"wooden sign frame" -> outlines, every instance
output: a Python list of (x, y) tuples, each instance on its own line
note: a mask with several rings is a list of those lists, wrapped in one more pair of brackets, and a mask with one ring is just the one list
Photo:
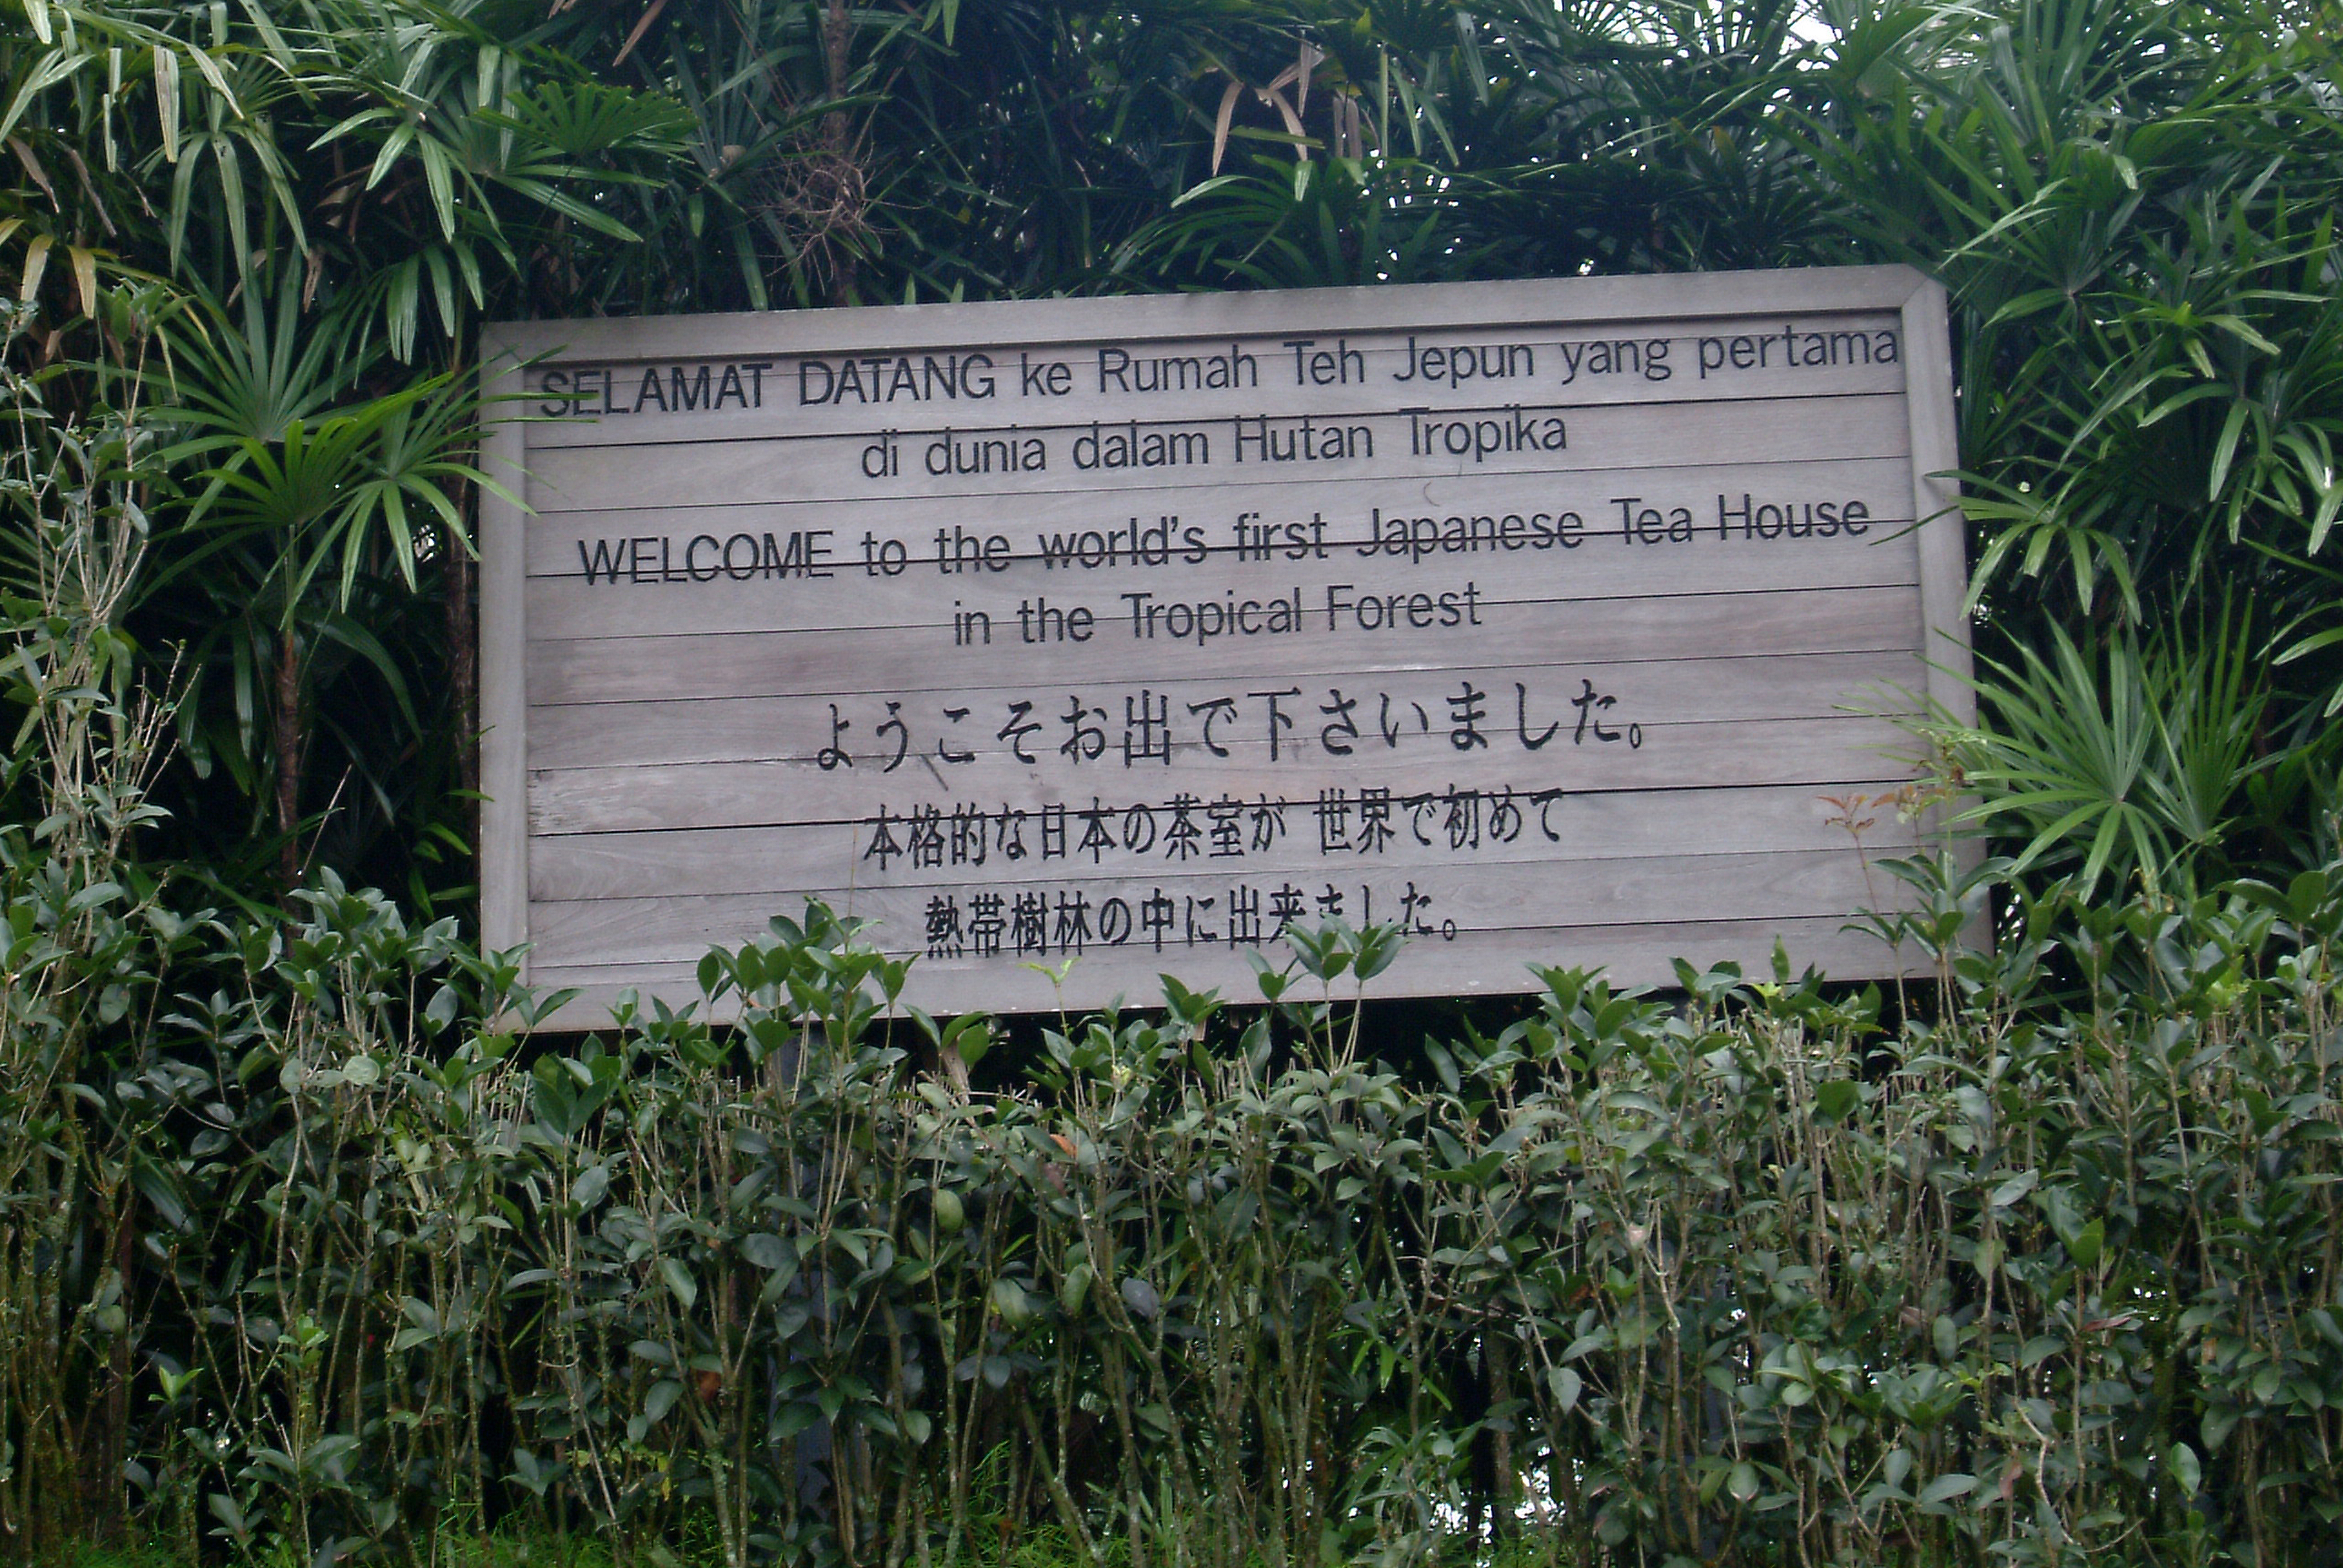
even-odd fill
[[(530, 508), (482, 497), (482, 903), (488, 948), (528, 948), (527, 980), (579, 990), (559, 1021), (590, 1026), (628, 986), (681, 1006), (705, 946), (744, 942), (820, 891), (843, 912), (880, 912), (881, 944), (919, 954), (911, 998), (934, 1010), (1041, 1010), (1151, 996), (1156, 970), (1251, 998), (1240, 949), (1285, 918), (1404, 919), (1418, 936), (1377, 994), (1463, 994), (1533, 989), (1526, 962), (1607, 963), (1624, 980), (1665, 980), (1669, 956), (1763, 964), (1777, 936), (1839, 977), (1882, 976), (1913, 961), (1843, 929), (1857, 905), (1897, 897), (1868, 860), (1913, 849), (1924, 829), (1883, 807), (1835, 814), (1829, 799), (1883, 797), (1911, 774), (1869, 702), (1973, 714), (1945, 292), (1916, 271), (1895, 266), (497, 325), (483, 340), (488, 427), (487, 469)], [(978, 822), (971, 864), (942, 850), (952, 812)], [(1070, 833), (1093, 817), (1086, 870)]]

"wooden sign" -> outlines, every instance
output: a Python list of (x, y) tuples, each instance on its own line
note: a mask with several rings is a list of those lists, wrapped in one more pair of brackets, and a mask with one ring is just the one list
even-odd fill
[(911, 999), (933, 1010), (1031, 1010), (1153, 998), (1159, 972), (1253, 998), (1245, 956), (1291, 920), (1403, 921), (1413, 937), (1380, 994), (1460, 994), (1530, 989), (1528, 961), (1607, 965), (1624, 980), (1665, 980), (1673, 956), (1765, 964), (1776, 942), (1844, 977), (1888, 973), (1895, 957), (1845, 923), (1899, 888), (1865, 860), (1910, 851), (1916, 829), (1884, 809), (1858, 837), (1831, 798), (1884, 793), (1909, 779), (1891, 711), (1927, 697), (1966, 712), (1962, 535), (1942, 473), (1956, 464), (1943, 293), (1907, 268), (1864, 268), (510, 325), (491, 334), (488, 389), (528, 417), (496, 427), (488, 457), (528, 510), (489, 500), (483, 529), (484, 913), (490, 945), (528, 944), (531, 983), (582, 988), (569, 1017), (585, 1022), (629, 986), (680, 1005), (710, 944), (741, 944), (811, 896), (875, 921), (883, 946), (917, 957)]

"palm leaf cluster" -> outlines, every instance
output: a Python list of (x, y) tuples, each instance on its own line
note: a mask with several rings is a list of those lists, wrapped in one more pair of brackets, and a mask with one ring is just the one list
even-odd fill
[[(1419, 1561), (1538, 1511), (1576, 1561), (2297, 1563), (2332, 1554), (2337, 1503), (2336, 952), (2338, 756), (2343, 662), (2337, 208), (2343, 71), (2328, 8), (2282, 0), (7, 0), (0, 14), (0, 601), (8, 750), (0, 778), (0, 1535), (21, 1555), (115, 1528), (168, 1529), (183, 1554), (419, 1562), (499, 1519), (593, 1533), (659, 1563), (697, 1527), (727, 1562), (967, 1560), (1043, 1518), (1082, 1562)], [(458, 934), (469, 867), (475, 515), (478, 327), (494, 319), (1881, 261), (1916, 264), (1952, 290), (1983, 717), (1927, 730), (1945, 778), (2010, 851), (1973, 878), (1908, 862), (1921, 909), (1882, 925), (1938, 955), (1941, 983), (1885, 1052), (1878, 1000), (1686, 969), (1674, 1010), (1556, 970), (1534, 1017), (1423, 1049), (1418, 1085), (1336, 1043), (1331, 1001), (1232, 1023), (1173, 982), (1164, 1015), (1067, 1025), (1018, 1093), (970, 1095), (986, 1023), (918, 1021), (939, 1071), (916, 1070), (880, 1005), (902, 972), (819, 910), (702, 971), (749, 1000), (740, 1037), (662, 1011), (565, 1056), (505, 1031), (549, 1006)], [(1369, 964), (1322, 934), (1299, 960), (1327, 980)], [(2005, 911), (1996, 951), (1956, 950), (1988, 896)]]
[[(828, 0), (307, 0), (201, 6), (27, 0), (0, 27), (0, 152), (22, 176), (0, 199), (0, 288), (25, 301), (7, 351), (68, 419), (140, 407), (156, 562), (129, 624), (184, 687), (177, 847), (232, 885), (265, 891), (324, 858), (429, 898), (459, 890), (471, 729), (470, 442), (480, 418), (468, 359), (483, 318), (1906, 260), (1953, 288), (1987, 724), (1936, 737), (2034, 866), (2168, 883), (2302, 853), (2334, 805), (2328, 725), (2343, 696), (2343, 612), (2335, 542), (2343, 341), (2332, 224), (2343, 167), (2343, 88), (2330, 21), (2308, 4), (2055, 0), (1881, 5), (1835, 0), (929, 0), (877, 7)], [(2182, 685), (2200, 708), (2242, 661), (2251, 731), (2195, 821), (2172, 816), (2166, 763), (2126, 785), (2075, 747), (2006, 746), (2025, 701), (2087, 701), (2111, 725), (2127, 689)], [(2154, 819), (2155, 830), (2107, 849), (2107, 821)]]

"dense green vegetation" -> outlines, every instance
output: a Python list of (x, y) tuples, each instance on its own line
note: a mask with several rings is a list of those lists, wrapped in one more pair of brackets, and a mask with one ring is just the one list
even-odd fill
[(2332, 223), (2343, 163), (2332, 20), (2320, 6), (2070, 0), (1873, 8), (1776, 3), (1166, 0), (1141, 5), (789, 3), (128, 5), (8, 0), (0, 138), (21, 176), (0, 200), (0, 276), (35, 306), (7, 349), (59, 421), (136, 421), (136, 500), (152, 559), (117, 616), (180, 716), (151, 855), (198, 865), (237, 894), (270, 900), (313, 864), (396, 890), (414, 908), (464, 907), (472, 694), (468, 452), (478, 417), (469, 358), (483, 318), (1900, 260), (1953, 286), (1992, 741), (1964, 759), (2056, 869), (2070, 850), (2165, 880), (2308, 858), (2335, 769), (2324, 722), (2343, 683), (2334, 546), (2343, 353)]
[[(2343, 184), (2343, 59), (2323, 5), (2064, 0), (1876, 6), (1659, 0), (1153, 0), (1137, 5), (810, 0), (216, 0), (201, 5), (5, 0), (0, 10), (0, 264), (7, 764), (0, 778), (0, 1540), (19, 1555), (127, 1528), (187, 1553), (421, 1555), (485, 1525), (600, 1534), (618, 1554), (988, 1560), (1044, 1534), (1062, 1559), (1186, 1563), (1491, 1549), (1630, 1561), (2318, 1562), (2336, 1555), (2338, 764), (2343, 764), (2343, 329), (2334, 219)], [(481, 1020), (538, 1005), (468, 942), (472, 654), (477, 331), (487, 318), (1877, 261), (1916, 264), (1952, 288), (1983, 717), (1924, 737), (2000, 856), (1964, 884), (1928, 857), (1906, 868), (1929, 914), (1885, 934), (1931, 951), (1983, 907), (2003, 940), (1908, 998), (1688, 971), (1679, 1010), (1558, 971), (1520, 1017), (1432, 1042), (1368, 1035), (1314, 1000), (1241, 1015), (1174, 990), (1160, 1014), (1064, 1023), (1025, 1069), (960, 1070), (987, 1030), (889, 1016), (886, 963), (819, 916), (707, 971), (756, 1003), (738, 1038), (664, 1017), (549, 1049)], [(1299, 937), (1304, 970), (1383, 940)]]
[[(1268, 1010), (1234, 1011), (1169, 982), (1159, 1010), (1058, 1023), (1015, 1092), (971, 1090), (991, 1026), (894, 1016), (904, 969), (820, 909), (703, 966), (702, 986), (745, 1006), (737, 1034), (664, 1012), (547, 1049), (470, 1020), (536, 1007), (502, 967), (328, 875), (277, 926), (177, 920), (142, 885), (107, 884), (106, 836), (137, 801), (101, 748), (58, 811), (57, 855), (12, 863), (11, 1079), (13, 1100), (4, 1380), (15, 1458), (0, 1507), (35, 1542), (135, 1520), (176, 1553), (453, 1559), (484, 1523), (657, 1561), (991, 1562), (1124, 1565), (1462, 1559), (1484, 1549), (1506, 1562), (2318, 1563), (2343, 1505), (2338, 1280), (2343, 869), (2111, 905), (2019, 898), (1996, 955), (1963, 953), (1964, 890), (1912, 866), (1928, 897), (1886, 933), (1934, 960), (1938, 977), (1885, 1028), (1881, 994), (1684, 967), (1675, 1004), (1558, 969), (1518, 1022), (1423, 1042), (1414, 1072), (1384, 1062), (1342, 995), (1388, 960), (1395, 932), (1297, 931)], [(58, 730), (130, 731), (86, 681), (46, 709)]]

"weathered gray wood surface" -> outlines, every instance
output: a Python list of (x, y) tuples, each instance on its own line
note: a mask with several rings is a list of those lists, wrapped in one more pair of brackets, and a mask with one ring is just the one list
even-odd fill
[[(1553, 411), (1565, 421), (1566, 450), (1557, 453), (1498, 450), (1467, 470), (1462, 458), (1408, 453), (1403, 417), (1389, 415), (1390, 439), (1379, 430), (1373, 457), (1327, 458), (1298, 468), (1230, 461), (1084, 471), (1051, 448), (1070, 444), (1069, 429), (1018, 430), (1019, 438), (1041, 441), (1047, 467), (955, 477), (920, 471), (917, 434), (907, 435), (913, 458), (901, 473), (859, 485), (858, 450), (897, 416), (870, 415), (852, 435), (732, 442), (559, 447), (531, 455), (525, 498), (539, 511), (627, 508), (655, 494), (661, 508), (818, 501), (858, 497), (875, 504), (960, 497), (991, 499), (1069, 493), (1114, 498), (1113, 505), (1195, 491), (1199, 478), (1269, 485), (1292, 494), (1325, 482), (1377, 474), (1403, 491), (1438, 479), (1549, 475), (1559, 488), (1600, 501), (1616, 482), (1695, 455), (1705, 464), (1747, 465), (1752, 474), (1795, 453), (1802, 463), (1902, 455), (1908, 450), (1908, 420), (1900, 397), (1875, 394)], [(1804, 420), (1798, 446), (1785, 450), (1784, 420)], [(952, 430), (963, 438), (1008, 436), (1005, 427)], [(1022, 518), (1022, 505), (996, 518), (996, 526)], [(1224, 454), (1229, 432), (1222, 427), (1210, 447)], [(946, 427), (940, 422), (924, 432), (932, 440)]]
[[(1906, 457), (1895, 456), (1831, 459), (1776, 457), (1737, 464), (1691, 463), (1628, 471), (1634, 486), (1614, 485), (1612, 472), (1413, 476), (1395, 484), (1389, 477), (1328, 473), (1310, 481), (1232, 481), (1210, 487), (1212, 511), (1182, 518), (1204, 525), (1215, 558), (1233, 553), (1229, 520), (1246, 512), (1280, 522), (1322, 516), (1334, 560), (1356, 558), (1353, 548), (1368, 538), (1371, 508), (1387, 516), (1524, 516), (1575, 509), (1585, 518), (1584, 547), (1561, 552), (1574, 574), (1649, 572), (1648, 553), (1624, 549), (1613, 498), (1625, 489), (1662, 507), (1689, 506), (1709, 522), (1719, 490), (1753, 491), (1761, 500), (1816, 495), (1865, 500), (1875, 519), (1861, 553), (1875, 554), (1899, 541), (1898, 528), (1913, 519), (1912, 467)], [(1136, 510), (1150, 524), (1166, 513), (1141, 494), (1108, 496), (1096, 487), (1024, 491), (1011, 518), (990, 497), (888, 497), (882, 508), (858, 496), (662, 505), (649, 516), (659, 532), (681, 541), (703, 533), (722, 540), (741, 530), (828, 529), (835, 541), (834, 570), (856, 564), (850, 547), (865, 530), (906, 543), (909, 563), (922, 578), (935, 574), (934, 530), (957, 525), (1005, 533), (1016, 563), (1043, 565), (1043, 581), (1113, 578), (1141, 585), (1151, 568), (1121, 565), (1048, 568), (1039, 553), (1038, 536), (1124, 527)], [(578, 547), (627, 538), (648, 516), (643, 508), (562, 508), (533, 518), (527, 543), (531, 578), (575, 578), (586, 574)], [(1705, 527), (1696, 549), (1730, 553), (1753, 568), (1799, 552), (1794, 542), (1721, 544)], [(1432, 555), (1418, 567), (1532, 558), (1553, 552), (1516, 549)], [(1197, 493), (1193, 481), (1154, 487), (1178, 498)]]
[[(1525, 794), (1512, 806), (1523, 819), (1503, 842), (1488, 833), (1486, 802), (1477, 802), (1471, 849), (1453, 848), (1442, 798), (1434, 792), (1420, 809), (1399, 805), (1391, 839), (1372, 850), (1320, 848), (1314, 801), (1284, 803), (1281, 843), (1267, 856), (1253, 848), (1254, 801), (1207, 798), (1190, 813), (1207, 835), (1176, 859), (1167, 833), (1172, 813), (1159, 796), (1146, 801), (1149, 846), (1143, 852), (1101, 852), (1097, 862), (1131, 875), (1189, 873), (1243, 878), (1263, 861), (1325, 876), (1436, 869), (1464, 860), (1475, 865), (1632, 859), (1673, 854), (1755, 854), (1785, 850), (1855, 850), (1845, 813), (1802, 785), (1571, 794), (1544, 805)], [(795, 894), (801, 890), (846, 881), (871, 888), (930, 880), (903, 856), (873, 868), (869, 820), (551, 836), (539, 844), (532, 862), (532, 898), (546, 902), (623, 898), (660, 879), (708, 893)], [(989, 823), (981, 863), (963, 870), (971, 881), (1051, 882), (1089, 870), (1093, 857), (1078, 850), (1082, 824), (1076, 819), (1054, 857), (1041, 847), (1041, 824), (1029, 807), (986, 801)], [(1909, 848), (1913, 829), (1889, 815), (1863, 836), (1870, 849)], [(1016, 859), (1005, 853), (1002, 817), (1012, 809), (1029, 812), (1016, 826)], [(1222, 819), (1241, 830), (1225, 845), (1214, 846), (1208, 828)], [(1129, 805), (1109, 802), (1120, 818)]]
[[(1462, 930), (1481, 931), (1669, 922), (1692, 900), (1733, 903), (1745, 920), (1822, 917), (1840, 911), (1861, 885), (1860, 858), (1851, 848), (1728, 855), (1664, 855), (1628, 859), (1523, 862), (1482, 867), (1432, 891), (1425, 921), (1456, 920)], [(1144, 956), (1147, 975), (1178, 964), (1180, 955), (1225, 948), (1225, 903), (1196, 914), (1212, 939), (1187, 940), (1188, 899), (1222, 899), (1232, 885), (1269, 892), (1289, 883), (1312, 899), (1329, 885), (1344, 895), (1343, 917), (1399, 918), (1404, 889), (1412, 882), (1427, 891), (1426, 878), (1351, 868), (1346, 875), (1236, 878), (1224, 869), (1085, 879), (1094, 931), (1080, 950), (1093, 968)], [(770, 894), (668, 895), (539, 903), (537, 919), (545, 961), (586, 965), (623, 963), (631, 958), (679, 961), (694, 959), (728, 933), (754, 934), (776, 910)], [(928, 889), (857, 888), (842, 879), (806, 892), (892, 929), (920, 930), (933, 896)], [(1160, 892), (1172, 900), (1173, 920), (1160, 949), (1141, 924), (1137, 907)], [(990, 878), (962, 886), (1010, 897), (1022, 889), (1064, 891), (1073, 879), (1036, 876), (1022, 881)], [(1132, 912), (1128, 941), (1111, 945), (1095, 932), (1104, 905), (1118, 899)], [(1062, 956), (1055, 941), (1030, 956)], [(973, 892), (960, 898), (964, 927)], [(1004, 932), (1003, 954), (1017, 957)]]
[[(573, 678), (592, 669), (606, 656), (614, 668), (602, 699), (549, 703), (529, 713), (529, 762), (540, 771), (745, 760), (813, 760), (809, 750), (790, 744), (791, 725), (808, 698), (783, 684), (789, 671), (750, 663), (679, 659), (719, 694), (671, 701), (653, 688), (652, 665), (638, 648), (579, 642), (571, 644)], [(1862, 692), (1875, 692), (1887, 706), (1925, 686), (1926, 668), (1905, 648), (1714, 658), (1693, 664), (1664, 658), (1584, 662), (1564, 668), (1604, 671), (1604, 687), (1669, 717), (1646, 729), (1653, 742), (1682, 726), (1745, 720), (1830, 718)], [(840, 660), (833, 671), (809, 657), (802, 678), (813, 697), (850, 697), (890, 690), (889, 659)], [(1385, 673), (1369, 660), (1355, 668), (1287, 671), (1316, 702), (1340, 683), (1359, 690), (1361, 678)], [(1474, 675), (1513, 706), (1513, 689), (1555, 667), (1500, 666)], [(1159, 687), (1183, 713), (1190, 700), (1222, 689), (1212, 682), (1184, 681)], [(990, 726), (972, 737), (969, 748), (979, 757), (1006, 760), (1007, 747)], [(1265, 739), (1238, 733), (1222, 744), (1266, 750)], [(1306, 732), (1296, 749), (1303, 759), (1323, 751), (1321, 742)], [(1192, 755), (1201, 746), (1192, 735), (1173, 746), (1174, 756)], [(977, 701), (985, 694), (952, 688), (954, 704)], [(732, 695), (739, 688), (766, 685), (772, 689)]]
[[(1523, 950), (1540, 954), (1539, 964), (1604, 969), (1615, 984), (1674, 984), (1674, 961), (1682, 958), (1699, 970), (1719, 961), (1737, 962), (1751, 978), (1766, 978), (1776, 941), (1792, 956), (1795, 972), (1811, 965), (1828, 974), (1926, 975), (1931, 967), (1917, 951), (1890, 952), (1876, 939), (1834, 915), (1742, 920), (1527, 928), (1461, 935), (1453, 942), (1418, 938), (1403, 950), (1393, 970), (1371, 984), (1368, 995), (1483, 995), (1532, 990), (1537, 981), (1515, 956)], [(953, 1005), (966, 1009), (1045, 1013), (1072, 1000), (1089, 982), (1072, 977), (1097, 965), (1089, 955), (1073, 960), (1062, 990), (1028, 958), (1006, 967), (996, 960), (921, 957), (915, 968), (946, 975)], [(698, 996), (694, 962), (636, 960), (620, 967), (538, 964), (532, 977), (547, 990), (577, 988), (578, 996), (553, 1017), (556, 1027), (588, 1027), (608, 1018), (622, 990), (689, 1000)], [(1134, 1007), (1160, 1003), (1157, 972), (1174, 972), (1194, 990), (1216, 988), (1232, 1002), (1258, 1001), (1260, 990), (1249, 965), (1234, 953), (1176, 950), (1119, 967), (1129, 981), (1120, 992)], [(711, 1010), (716, 1017), (732, 1017), (734, 998)], [(1334, 995), (1346, 1000), (1356, 989), (1346, 983)], [(1042, 968), (1054, 972), (1063, 961), (1053, 957)], [(1316, 1000), (1316, 986), (1302, 992)]]
[[(1087, 807), (1093, 797), (1119, 802), (1167, 797), (1182, 786), (1163, 778), (1151, 789), (1102, 774), (1075, 790), (1005, 759), (953, 769), (941, 787), (921, 763), (875, 783), (850, 779), (807, 759), (546, 770), (532, 784), (528, 803), (534, 832), (647, 832), (669, 827), (712, 827), (863, 819), (882, 806), (899, 812), (927, 803), (947, 809), (954, 799), (1038, 809), (1049, 801)], [(1843, 785), (1901, 777), (1896, 757), (1912, 749), (1910, 739), (1885, 719), (1842, 719), (1729, 720), (1651, 732), (1640, 751), (1619, 746), (1580, 751), (1565, 761), (1511, 763), (1467, 769), (1433, 755), (1359, 769), (1353, 787), (1386, 787), (1404, 794), (1456, 788), (1590, 790), (1652, 789), (1656, 770), (1667, 788), (1735, 788), (1791, 782), (1835, 795)], [(1264, 746), (1224, 760), (1193, 793), (1313, 799), (1327, 771), (1266, 763)], [(1647, 763), (1646, 750), (1668, 759), (1663, 769)]]
[[(533, 510), (488, 504), (484, 545), (484, 908), (491, 944), (533, 943), (531, 981), (585, 988), (566, 1018), (590, 1019), (628, 984), (688, 1000), (692, 960), (816, 895), (879, 920), (882, 943), (917, 955), (913, 998), (932, 1008), (1081, 1006), (1151, 991), (1158, 969), (1251, 994), (1239, 946), (1276, 928), (1228, 930), (1228, 901), (1312, 893), (1304, 916), (1408, 918), (1420, 934), (1379, 988), (1390, 993), (1521, 989), (1529, 960), (1606, 961), (1634, 980), (1664, 980), (1671, 955), (1764, 960), (1777, 939), (1852, 977), (1910, 965), (1843, 923), (1900, 887), (1865, 862), (1922, 843), (1925, 828), (1877, 801), (1911, 778), (1910, 744), (1890, 719), (1926, 699), (1964, 711), (1961, 539), (1942, 472), (1954, 463), (1941, 294), (1911, 272), (1873, 269), (516, 326), (495, 335), (490, 389), (528, 394), (487, 455)], [(1124, 911), (1131, 929), (1065, 946), (986, 924), (1021, 898)], [(1322, 841), (1321, 799), (1373, 799), (1397, 827), (1359, 851)], [(1131, 830), (1048, 855), (1034, 835), (1086, 813)], [(1218, 808), (1222, 852), (1150, 837)], [(1236, 852), (1224, 833), (1238, 807), (1282, 817)], [(1061, 994), (1020, 964), (1074, 960)], [(919, 822), (956, 844), (896, 845)]]
[[(1702, 367), (1700, 340), (1773, 337), (1788, 323), (1777, 316), (1702, 319), (1694, 329), (1664, 321), (1624, 322), (1596, 332), (1550, 331), (1530, 346), (1536, 359), (1526, 374), (1408, 384), (1393, 378), (1407, 367), (1406, 337), (1425, 335), (1443, 348), (1500, 349), (1522, 342), (1520, 332), (1391, 332), (1353, 323), (1317, 345), (1327, 348), (1347, 333), (1362, 378), (1325, 386), (1296, 381), (1282, 340), (1244, 334), (1255, 364), (1246, 384), (1219, 391), (1175, 387), (1148, 396), (1149, 417), (1171, 422), (1224, 417), (1236, 393), (1275, 392), (1277, 413), (1337, 417), (1388, 414), (1393, 402), (1361, 398), (1362, 384), (1404, 389), (1404, 406), (1445, 408), (1486, 407), (1507, 399), (1564, 408), (1674, 405), (1778, 396), (1780, 364)], [(633, 407), (649, 367), (659, 366), (661, 388), (672, 388), (674, 367), (694, 379), (699, 366), (738, 363), (742, 354), (693, 355), (680, 346), (666, 352), (582, 357), (594, 367), (594, 397), (574, 395), (575, 368), (558, 368), (559, 392), (548, 390), (547, 367), (529, 371), (524, 409), (538, 418), (591, 415), (598, 423), (562, 423), (531, 440), (536, 449), (771, 438), (770, 413), (787, 410), (792, 436), (817, 437), (861, 433), (870, 409), (951, 408), (963, 415), (957, 428), (1006, 422), (1036, 405), (1018, 394), (1020, 360), (1043, 357), (1068, 364), (1070, 391), (1044, 416), (1018, 421), (1025, 429), (1073, 428), (1096, 416), (1092, 404), (1117, 394), (1114, 383), (1101, 380), (1102, 355), (1149, 333), (1141, 326), (1085, 343), (1011, 339), (983, 346), (992, 363), (981, 372), (997, 388), (990, 396), (922, 397), (936, 379), (925, 373), (935, 354), (909, 338), (862, 347), (909, 357), (915, 387), (897, 383), (863, 400), (808, 402), (809, 385), (836, 374), (779, 357), (757, 379), (761, 407), (726, 405), (678, 413), (657, 406)], [(1828, 386), (1792, 389), (1792, 395), (1825, 397), (1902, 390), (1900, 363), (1835, 367)], [(1655, 342), (1665, 342), (1664, 375), (1583, 372), (1589, 357), (1620, 345), (1645, 352)], [(1184, 330), (1151, 340), (1153, 355), (1192, 357), (1226, 349), (1227, 335)], [(1878, 312), (1832, 313), (1831, 330), (1899, 331), (1900, 317)], [(605, 417), (602, 370), (609, 370), (608, 390), (629, 413)], [(1123, 301), (1125, 320), (1142, 301)], [(592, 323), (596, 337), (610, 325)]]

